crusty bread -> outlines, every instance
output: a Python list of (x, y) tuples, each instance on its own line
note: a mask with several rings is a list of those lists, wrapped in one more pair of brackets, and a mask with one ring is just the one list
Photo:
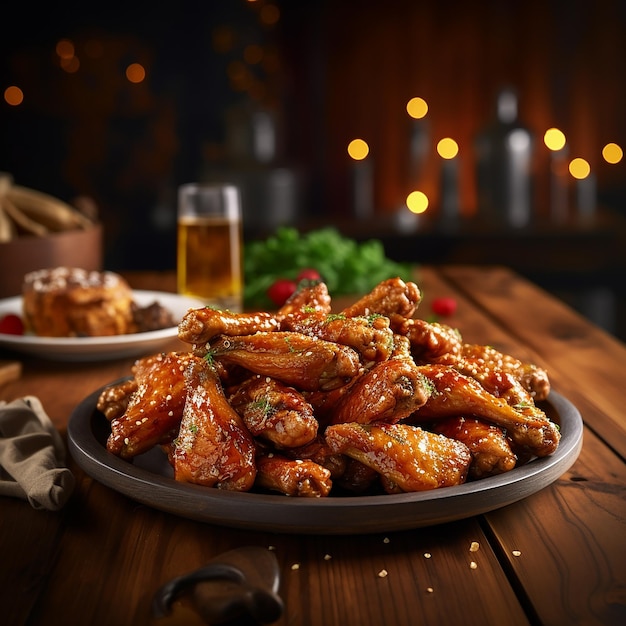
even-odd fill
[(77, 268), (57, 267), (34, 271), (24, 276), (23, 291), (23, 314), (26, 330), (40, 336), (55, 337), (80, 337), (121, 335), (138, 331), (133, 316), (133, 295), (130, 286), (120, 275), (112, 272), (89, 271)]

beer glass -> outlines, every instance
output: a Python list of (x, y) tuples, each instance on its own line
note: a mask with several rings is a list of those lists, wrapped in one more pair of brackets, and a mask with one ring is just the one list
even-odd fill
[(189, 183), (180, 186), (178, 191), (177, 252), (177, 277), (179, 293), (197, 298), (214, 307), (235, 312), (241, 311), (243, 283), (242, 270), (242, 226), (240, 193), (235, 185)]

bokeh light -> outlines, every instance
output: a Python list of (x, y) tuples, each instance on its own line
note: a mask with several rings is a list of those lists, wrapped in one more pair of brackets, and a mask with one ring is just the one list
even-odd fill
[(604, 159), (607, 163), (614, 164), (618, 163), (622, 160), (623, 156), (623, 150), (618, 144), (614, 143), (609, 143), (604, 146), (602, 151), (602, 155)]
[(145, 68), (141, 64), (137, 63), (132, 63), (127, 67), (126, 72), (126, 76), (129, 81), (133, 83), (141, 83), (145, 80), (146, 74)]
[(75, 73), (79, 70), (80, 66), (80, 61), (77, 56), (73, 56), (68, 58), (62, 57), (60, 59), (60, 66), (65, 72), (70, 74)]
[(425, 193), (416, 190), (412, 192), (407, 196), (406, 201), (406, 205), (411, 212), (415, 214), (419, 214), (423, 213), (427, 210), (429, 203), (428, 198)]
[(16, 106), (20, 105), (23, 101), (24, 95), (22, 91), (19, 87), (15, 86), (10, 86), (5, 89), (4, 94), (4, 99), (6, 103), (12, 106)]
[(458, 145), (456, 141), (452, 139), (447, 137), (440, 140), (437, 145), (437, 151), (440, 156), (445, 159), (451, 159), (457, 156), (459, 149)]
[(563, 132), (557, 128), (550, 128), (545, 132), (544, 137), (544, 143), (550, 150), (555, 151), (561, 150), (565, 146), (566, 142), (566, 138)]
[(75, 56), (75, 46), (69, 39), (63, 39), (58, 41), (55, 48), (56, 53), (60, 59), (70, 59)]
[(347, 151), (351, 158), (355, 160), (362, 160), (366, 158), (369, 153), (369, 146), (363, 139), (357, 138), (351, 141), (348, 145)]
[(581, 158), (574, 158), (569, 164), (569, 170), (571, 175), (575, 178), (580, 180), (584, 179), (588, 177), (590, 173), (590, 165), (585, 159)]
[(261, 23), (269, 26), (274, 25), (279, 21), (280, 17), (280, 9), (276, 5), (268, 4), (263, 6), (260, 12), (260, 19)]
[(410, 99), (406, 106), (406, 109), (409, 115), (410, 116), (415, 119), (420, 119), (426, 116), (428, 109), (428, 104), (423, 98), (419, 97), (415, 97)]

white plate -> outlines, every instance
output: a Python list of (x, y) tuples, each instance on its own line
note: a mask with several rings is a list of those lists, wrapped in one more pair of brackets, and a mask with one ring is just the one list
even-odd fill
[(317, 534), (359, 534), (404, 530), (439, 524), (483, 514), (526, 498), (558, 480), (576, 460), (582, 447), (583, 425), (580, 413), (570, 400), (552, 391), (547, 402), (540, 403), (551, 419), (560, 425), (562, 439), (553, 455), (534, 459), (506, 473), (459, 485), (422, 492), (387, 495), (354, 496), (319, 498), (302, 498), (249, 492), (241, 493), (174, 481), (172, 469), (163, 451), (157, 446), (130, 462), (109, 453), (105, 447), (111, 425), (95, 406), (103, 387), (87, 396), (76, 408), (68, 421), (68, 444), (71, 455), (85, 472), (103, 484), (137, 501), (162, 511), (199, 521), (236, 528), (282, 533)]
[[(61, 361), (88, 361), (129, 357), (158, 352), (160, 348), (177, 337), (177, 325), (169, 328), (153, 331), (108, 337), (51, 338), (32, 335), (15, 335), (0, 333), (0, 346), (23, 353), (33, 354), (46, 359)], [(134, 301), (143, 308), (157, 301), (171, 312), (176, 320), (180, 320), (190, 308), (199, 308), (205, 305), (196, 299), (165, 292), (135, 290), (133, 293)], [(22, 317), (22, 296), (17, 296), (0, 300), (0, 317), (11, 312)]]

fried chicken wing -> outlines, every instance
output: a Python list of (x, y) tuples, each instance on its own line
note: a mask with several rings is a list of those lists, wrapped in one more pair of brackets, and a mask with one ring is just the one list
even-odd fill
[(332, 450), (346, 455), (377, 471), (385, 479), (384, 483), (387, 491), (415, 492), (456, 485), (465, 482), (471, 461), (470, 451), (464, 443), (424, 430), (419, 427), (406, 424), (372, 424), (366, 425), (353, 422), (329, 426), (325, 432), (326, 441)]
[(345, 457), (347, 459), (344, 472), (340, 476), (334, 477), (333, 484), (353, 494), (362, 494), (380, 485), (380, 474), (374, 469), (353, 458)]
[(406, 282), (396, 276), (381, 282), (370, 292), (342, 311), (347, 317), (367, 316), (378, 314), (388, 317), (396, 315), (406, 318), (412, 318), (421, 300), (421, 294), (417, 285), (412, 282)]
[(192, 354), (183, 352), (163, 353), (138, 360), (132, 368), (137, 390), (131, 395), (125, 412), (111, 420), (111, 433), (107, 441), (107, 450), (123, 458), (131, 458), (146, 451), (155, 445), (164, 443), (176, 436), (182, 415), (185, 402), (185, 392), (184, 373), (189, 364), (199, 359)]
[(432, 430), (447, 437), (463, 442), (469, 449), (473, 458), (469, 471), (469, 478), (478, 479), (507, 472), (515, 468), (518, 459), (512, 450), (508, 439), (502, 429), (481, 419), (473, 417), (456, 416), (433, 424)]
[(346, 422), (356, 422), (364, 424), (374, 422), (395, 423), (409, 416), (427, 401), (431, 387), (412, 360), (408, 359), (395, 358), (377, 364), (357, 378), (346, 393), (340, 397), (330, 412), (330, 422), (334, 424)]
[(111, 385), (105, 388), (99, 396), (95, 407), (110, 421), (115, 418), (121, 416), (126, 410), (132, 395), (137, 389), (137, 382), (133, 377), (120, 383)]
[(310, 460), (328, 469), (333, 480), (343, 475), (346, 470), (347, 458), (343, 455), (334, 453), (326, 443), (323, 437), (318, 433), (315, 439), (302, 447), (294, 448), (288, 448), (281, 450), (281, 454), (292, 460), (303, 459)]
[(361, 371), (361, 365), (358, 354), (349, 347), (307, 336), (300, 333), (278, 331), (276, 332), (260, 332), (250, 335), (235, 337), (218, 337), (211, 345), (211, 352), (215, 358), (234, 365), (239, 365), (255, 373), (266, 375), (303, 390), (331, 389), (343, 385)]
[[(450, 353), (434, 361), (443, 364), (452, 365), (457, 370), (478, 380), (486, 389), (495, 395), (510, 397), (510, 404), (520, 403), (525, 400), (522, 393), (518, 393), (516, 386), (509, 382), (512, 377), (525, 390), (530, 393), (535, 401), (545, 400), (550, 392), (550, 382), (546, 370), (531, 363), (524, 362), (510, 355), (504, 354), (490, 346), (471, 344), (464, 344), (459, 353)], [(498, 379), (498, 372), (502, 374)]]
[(318, 313), (324, 315), (330, 314), (331, 310), (331, 300), (327, 286), (323, 281), (305, 281), (300, 282), (297, 289), (277, 311), (276, 316), (277, 320), (282, 320), (288, 316), (297, 316), (303, 313)]
[(206, 343), (218, 335), (247, 335), (259, 331), (268, 332), (278, 329), (279, 323), (277, 319), (269, 313), (260, 312), (252, 313), (236, 313), (207, 307), (196, 309), (190, 309), (184, 316), (178, 326), (178, 338), (184, 342), (195, 345)]
[(293, 460), (275, 454), (257, 456), (257, 468), (258, 472), (256, 482), (257, 486), (284, 494), (288, 496), (309, 497), (327, 497), (332, 489), (332, 482), (329, 470), (310, 460)]
[(309, 336), (349, 346), (357, 351), (364, 362), (377, 362), (387, 360), (392, 353), (394, 344), (393, 339), (393, 333), (389, 326), (389, 319), (380, 315), (349, 317), (342, 314), (334, 315), (306, 314), (308, 315), (287, 316), (281, 320), (281, 330), (297, 332)]
[(228, 399), (230, 404), (240, 415), (251, 434), (272, 442), (278, 448), (293, 448), (306, 445), (316, 438), (318, 430), (318, 423), (313, 414), (313, 409), (300, 392), (268, 376), (255, 375), (240, 385)]
[(204, 360), (198, 359), (190, 364), (185, 373), (185, 383), (186, 399), (178, 436), (174, 441), (170, 456), (174, 470), (174, 476), (177, 481), (191, 483), (228, 490), (247, 491), (251, 489), (256, 477), (255, 455), (256, 451), (255, 443), (239, 416), (226, 399), (219, 378), (211, 365)]
[(455, 329), (445, 324), (434, 322), (428, 322), (422, 319), (416, 318), (405, 320), (392, 319), (392, 327), (396, 333), (406, 336), (410, 342), (412, 355), (417, 363), (429, 362), (444, 355), (457, 355), (461, 352), (463, 344), (460, 333)]
[(488, 392), (474, 379), (459, 373), (454, 367), (439, 365), (420, 365), (419, 370), (433, 383), (434, 389), (426, 403), (411, 416), (411, 423), (462, 415), (474, 415), (503, 428), (516, 446), (526, 449), (533, 454), (540, 457), (550, 454), (556, 450), (560, 439), (560, 432), (556, 424), (550, 421), (544, 412), (532, 402), (511, 406), (504, 399), (496, 397)]

